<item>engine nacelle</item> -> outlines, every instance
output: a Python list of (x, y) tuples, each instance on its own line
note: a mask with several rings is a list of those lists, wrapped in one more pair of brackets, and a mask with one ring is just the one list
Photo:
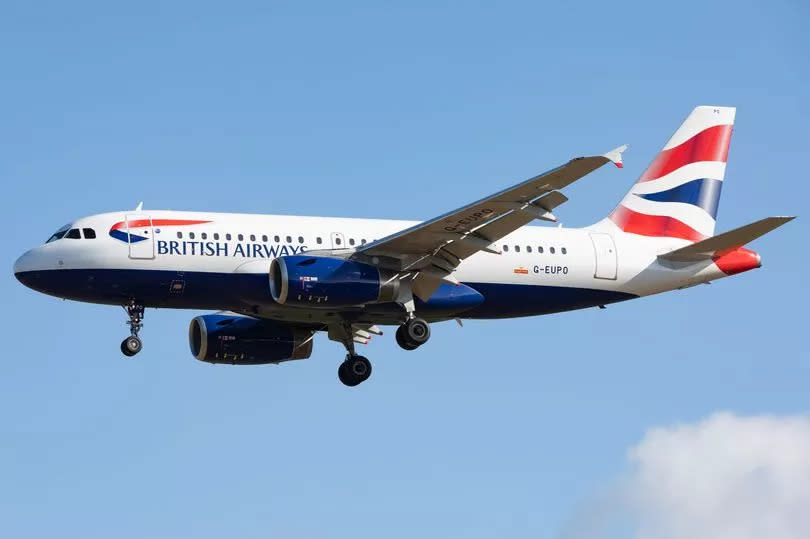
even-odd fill
[(278, 304), (316, 308), (329, 308), (362, 305), (370, 303), (390, 302), (396, 299), (399, 288), (399, 281), (393, 278), (394, 274), (368, 264), (336, 258), (316, 256), (281, 256), (272, 261), (269, 274), (271, 295)]
[(199, 360), (211, 363), (224, 363), (249, 365), (254, 364), (279, 363), (284, 361), (309, 358), (312, 351), (312, 340), (308, 340), (311, 335), (310, 331), (271, 321), (236, 315), (211, 314), (196, 317), (191, 321), (189, 331), (189, 342), (192, 354)]

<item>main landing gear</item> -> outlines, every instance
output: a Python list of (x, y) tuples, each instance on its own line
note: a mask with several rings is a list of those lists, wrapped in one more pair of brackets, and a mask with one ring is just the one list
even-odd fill
[(131, 335), (122, 341), (121, 346), (121, 350), (124, 355), (128, 357), (132, 357), (142, 350), (142, 342), (138, 335), (143, 326), (144, 310), (144, 306), (137, 304), (135, 300), (131, 300), (124, 308), (127, 312), (129, 319), (126, 324), (130, 326)]
[[(330, 339), (341, 342), (345, 347), (347, 351), (346, 359), (342, 362), (338, 369), (338, 378), (345, 385), (351, 387), (359, 385), (370, 377), (372, 370), (372, 365), (366, 357), (359, 355), (355, 352), (355, 330), (350, 323), (346, 322), (329, 328)], [(421, 318), (411, 317), (399, 327), (396, 333), (396, 341), (403, 348), (407, 350), (413, 350), (427, 342), (430, 336), (430, 328), (427, 322)], [(358, 342), (365, 342), (362, 338)]]
[(397, 342), (400, 347), (406, 350), (414, 350), (426, 342), (430, 336), (430, 328), (427, 322), (419, 318), (411, 318), (397, 329), (395, 336)]
[(350, 387), (356, 386), (369, 378), (371, 374), (372, 368), (370, 361), (365, 356), (356, 355), (349, 353), (346, 357), (345, 361), (339, 366), (338, 373), (338, 377), (343, 384)]

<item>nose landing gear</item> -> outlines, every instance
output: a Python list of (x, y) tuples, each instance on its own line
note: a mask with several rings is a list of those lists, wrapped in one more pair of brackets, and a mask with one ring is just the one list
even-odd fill
[(122, 353), (127, 357), (131, 357), (141, 351), (142, 347), (142, 342), (138, 335), (143, 326), (144, 312), (145, 308), (132, 299), (124, 308), (127, 312), (129, 319), (126, 324), (130, 326), (131, 335), (122, 341), (121, 346)]

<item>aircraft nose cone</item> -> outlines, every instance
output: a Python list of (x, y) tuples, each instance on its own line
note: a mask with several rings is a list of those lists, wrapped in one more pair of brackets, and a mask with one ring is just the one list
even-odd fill
[(15, 262), (13, 268), (14, 273), (18, 278), (21, 273), (25, 272), (28, 266), (29, 268), (30, 250), (19, 257)]
[(29, 250), (19, 257), (14, 264), (13, 269), (16, 279), (29, 288), (34, 288), (34, 282), (36, 279), (36, 273), (34, 265), (34, 259), (35, 257), (31, 250)]

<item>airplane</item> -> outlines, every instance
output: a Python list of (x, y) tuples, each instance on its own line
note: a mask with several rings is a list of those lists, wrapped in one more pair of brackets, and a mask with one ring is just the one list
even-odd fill
[(795, 217), (769, 217), (715, 236), (715, 223), (736, 111), (734, 107), (700, 106), (694, 109), (612, 212), (593, 225), (582, 228), (527, 226), (537, 220), (556, 222), (555, 209), (569, 199), (560, 190), (610, 162), (621, 168), (624, 145), (602, 155), (579, 157), (549, 171), (427, 221), (412, 221), (147, 210), (120, 211), (81, 218), (58, 229), (45, 243), (22, 254), (13, 266), (16, 279), (31, 289), (60, 298), (125, 307), (131, 334), (120, 344), (123, 355), (131, 357), (142, 350), (141, 332), (146, 307), (215, 310), (190, 320), (189, 339), (192, 356), (204, 362), (246, 365), (271, 363), (310, 358), (315, 334), (322, 332), (345, 347), (346, 356), (337, 369), (340, 382), (353, 388), (369, 378), (373, 366), (355, 347), (382, 333), (380, 326), (396, 325), (395, 340), (404, 350), (416, 350), (429, 340), (432, 322), (523, 317), (596, 307), (705, 283), (761, 267), (760, 255), (743, 246)]

